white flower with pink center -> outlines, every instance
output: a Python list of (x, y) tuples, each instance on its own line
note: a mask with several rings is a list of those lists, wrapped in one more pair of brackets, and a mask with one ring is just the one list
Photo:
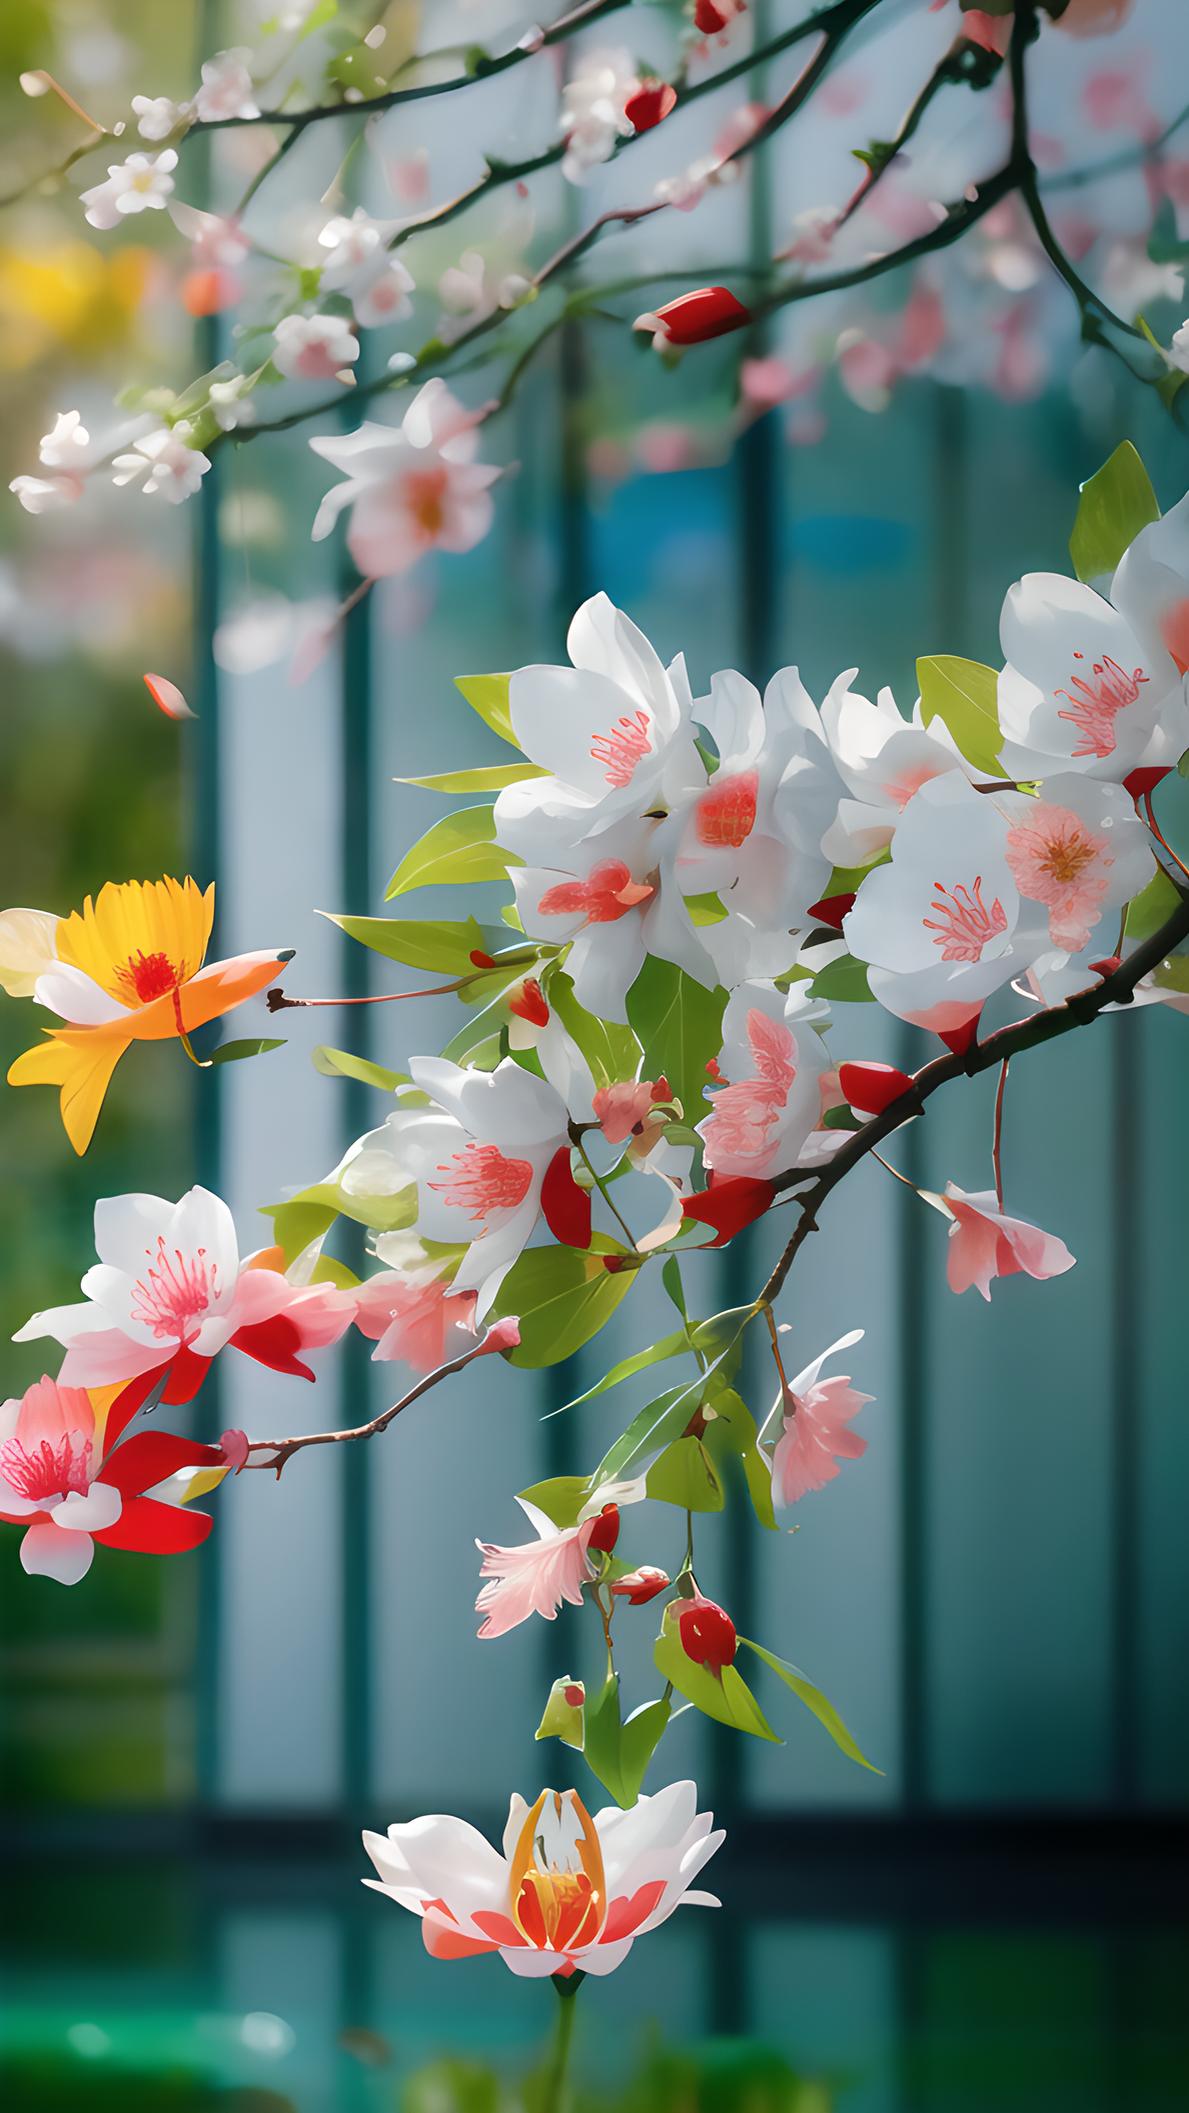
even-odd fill
[(260, 115), (254, 97), (255, 91), (250, 68), (252, 53), (247, 47), (236, 47), (219, 52), (202, 64), (200, 86), (194, 98), (195, 115), (204, 122), (219, 122), (235, 119), (253, 119)]
[(639, 1798), (629, 1811), (610, 1806), (590, 1816), (574, 1791), (543, 1791), (532, 1805), (513, 1795), (500, 1853), (467, 1823), (449, 1816), (429, 1815), (388, 1829), (387, 1837), (365, 1832), (364, 1845), (379, 1876), (364, 1882), (422, 1919), (423, 1943), (433, 1958), (450, 1961), (493, 1953), (521, 1978), (569, 1977), (576, 1971), (603, 1977), (625, 1961), (636, 1939), (659, 1926), (681, 1905), (718, 1906), (715, 1896), (691, 1889), (697, 1875), (725, 1838), (709, 1814), (698, 1813), (696, 1786), (686, 1780)]
[(233, 1220), (226, 1204), (206, 1188), (194, 1187), (175, 1204), (154, 1195), (132, 1193), (96, 1202), (94, 1220), (98, 1264), (87, 1271), (81, 1285), (85, 1302), (37, 1312), (16, 1332), (15, 1341), (52, 1337), (66, 1348), (60, 1376), (66, 1385), (97, 1388), (168, 1372), (175, 1377), (167, 1398), (186, 1401), (196, 1392), (210, 1359), (229, 1344), (267, 1364), (313, 1378), (296, 1353), (334, 1342), (351, 1323), (354, 1295), (326, 1284), (296, 1285), (271, 1264), (272, 1257), (240, 1259)]
[(643, 633), (601, 593), (583, 604), (571, 621), (567, 641), (572, 667), (529, 666), (511, 675), (508, 707), (515, 737), (525, 756), (546, 774), (502, 790), (495, 805), (497, 840), (532, 866), (559, 864), (555, 850), (571, 853), (576, 844), (622, 820), (666, 813), (674, 797), (706, 778), (693, 744), (690, 695), (683, 665), (679, 660), (666, 670)]
[(289, 378), (309, 380), (332, 380), (352, 368), (360, 353), (359, 341), (343, 317), (330, 314), (301, 315), (291, 313), (280, 320), (273, 334), (272, 360), (279, 372)]
[(541, 1212), (545, 1178), (556, 1160), (556, 1179), (569, 1200), (569, 1111), (556, 1088), (509, 1057), (490, 1072), (469, 1071), (444, 1059), (416, 1058), (409, 1065), (414, 1087), (429, 1096), (429, 1107), (395, 1109), (381, 1128), (360, 1139), (344, 1164), (343, 1178), (355, 1194), (395, 1194), (403, 1188), (416, 1188), (418, 1238), (466, 1248), (453, 1279), (453, 1294), (475, 1293), (474, 1322), (484, 1320), (506, 1274), (530, 1239)]
[(474, 1291), (455, 1291), (449, 1263), (428, 1257), (419, 1242), (407, 1233), (381, 1235), (375, 1242), (376, 1256), (386, 1267), (361, 1283), (356, 1294), (355, 1321), (361, 1332), (376, 1342), (372, 1361), (400, 1361), (419, 1374), (428, 1373), (475, 1345), (479, 1333), (475, 1321), (476, 1297)]
[(675, 963), (709, 989), (718, 981), (715, 967), (694, 929), (665, 854), (664, 826), (648, 821), (620, 823), (587, 841), (579, 825), (571, 825), (565, 844), (558, 823), (548, 826), (549, 863), (524, 865), (511, 871), (517, 909), (526, 934), (569, 947), (565, 963), (580, 1004), (602, 1019), (625, 1023), (627, 994), (650, 954)]
[(1009, 830), (1006, 857), (1021, 895), (1042, 903), (1049, 911), (1050, 934), (1055, 948), (1074, 954), (1087, 944), (1092, 930), (1099, 921), (1114, 861), (1108, 836), (1093, 831), (1075, 812), (1042, 799)]
[(369, 328), (403, 319), (411, 313), (415, 281), (402, 260), (388, 248), (398, 224), (375, 219), (359, 207), (351, 217), (337, 216), (326, 223), (318, 237), (320, 247), (327, 253), (321, 268), (320, 286), (325, 291), (343, 292), (351, 302), (356, 324)]
[(1000, 637), (1006, 663), (998, 682), (999, 721), (1005, 738), (999, 757), (1005, 770), (1019, 780), (1041, 779), (1072, 769), (1123, 783), (1135, 769), (1174, 764), (1189, 742), (1189, 720), (1181, 672), (1170, 651), (1150, 637), (1143, 643), (1124, 615), (1090, 587), (1056, 574), (1029, 574), (1009, 590), (1001, 612)]
[[(871, 990), (888, 1011), (944, 1036), (960, 1035), (975, 1022), (987, 998), (1023, 970), (1050, 944), (1046, 916), (1024, 904), (1007, 853), (1009, 822), (1003, 797), (977, 794), (962, 772), (950, 771), (925, 783), (906, 805), (893, 838), (891, 862), (875, 867), (864, 879), (842, 929), (851, 954), (868, 965)], [(1009, 795), (1020, 806), (1027, 796)]]
[(28, 1574), (52, 1577), (64, 1584), (76, 1583), (89, 1569), (94, 1551), (92, 1535), (115, 1524), (122, 1510), (121, 1491), (98, 1480), (101, 1450), (93, 1407), (87, 1393), (44, 1378), (28, 1389), (23, 1397), (0, 1403), (0, 1519), (27, 1526), (21, 1544), (21, 1564)]
[(848, 687), (854, 670), (833, 687), (822, 708), (822, 719), (834, 762), (846, 794), (822, 840), (822, 850), (833, 866), (844, 868), (866, 865), (888, 847), (908, 800), (930, 779), (955, 770), (974, 777), (940, 719), (926, 727), (921, 723), (919, 702), (911, 723), (901, 716), (889, 687), (880, 690), (875, 704)]
[(480, 1570), (482, 1583), (475, 1609), (485, 1617), (478, 1633), (482, 1641), (500, 1637), (535, 1615), (554, 1620), (562, 1604), (582, 1605), (582, 1588), (599, 1574), (591, 1550), (611, 1553), (619, 1533), (618, 1507), (640, 1501), (645, 1494), (643, 1481), (607, 1482), (585, 1503), (574, 1526), (560, 1527), (526, 1496), (515, 1498), (537, 1536), (532, 1542), (507, 1546), (476, 1541), (483, 1559)]
[(867, 1441), (848, 1427), (857, 1413), (874, 1398), (853, 1389), (849, 1375), (834, 1375), (824, 1380), (820, 1374), (828, 1359), (862, 1341), (864, 1331), (858, 1328), (843, 1336), (794, 1377), (776, 1400), (769, 1422), (780, 1416), (780, 1429), (771, 1451), (773, 1502), (778, 1510), (792, 1505), (808, 1492), (818, 1490), (837, 1476), (841, 1459), (858, 1459), (865, 1452)]
[(809, 997), (803, 985), (795, 983), (787, 994), (770, 982), (744, 985), (732, 994), (724, 1014), (722, 1051), (717, 1063), (722, 1083), (713, 1090), (711, 1112), (698, 1126), (706, 1164), (716, 1179), (740, 1176), (767, 1177), (795, 1166), (822, 1113), (822, 1085), (830, 1071), (830, 1059), (821, 1035), (830, 1018), (827, 1006)]
[(1142, 528), (1122, 557), (1109, 587), (1110, 598), (1149, 653), (1169, 655), (1182, 677), (1189, 671), (1189, 496), (1184, 497), (1164, 517)]
[(325, 539), (345, 507), (352, 508), (347, 540), (354, 561), (365, 576), (384, 577), (403, 572), (434, 548), (457, 554), (475, 547), (487, 533), (494, 517), (490, 488), (500, 474), (497, 467), (477, 462), (479, 413), (468, 412), (436, 376), (415, 395), (399, 428), (367, 422), (347, 437), (315, 436), (309, 446), (347, 476), (324, 497), (313, 522), (313, 541)]

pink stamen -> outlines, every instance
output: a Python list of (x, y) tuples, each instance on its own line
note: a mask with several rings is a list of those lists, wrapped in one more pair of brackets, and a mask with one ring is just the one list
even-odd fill
[(131, 1317), (161, 1339), (187, 1340), (187, 1325), (206, 1313), (219, 1294), (218, 1265), (207, 1261), (206, 1248), (199, 1248), (192, 1258), (177, 1248), (168, 1253), (163, 1236), (158, 1236), (155, 1250), (145, 1249), (151, 1263), (144, 1277), (135, 1283)]
[[(1137, 701), (1140, 687), (1150, 679), (1141, 667), (1129, 674), (1109, 655), (1101, 661), (1094, 663), (1091, 676), (1073, 675), (1068, 689), (1058, 689), (1054, 694), (1068, 698), (1070, 709), (1058, 712), (1058, 717), (1072, 724), (1083, 738), (1072, 752), (1073, 757), (1092, 756), (1101, 759), (1111, 755), (1116, 748), (1115, 717)], [(1074, 652), (1075, 660), (1084, 660), (1084, 655)]]
[(55, 1445), (46, 1439), (30, 1450), (14, 1437), (0, 1447), (0, 1473), (13, 1490), (30, 1502), (40, 1502), (74, 1492), (86, 1493), (91, 1484), (90, 1465), (93, 1449), (91, 1442), (76, 1432), (64, 1435)]
[(533, 1180), (533, 1168), (529, 1162), (505, 1157), (494, 1144), (470, 1143), (449, 1162), (439, 1165), (437, 1171), (448, 1178), (443, 1181), (430, 1181), (427, 1186), (440, 1195), (447, 1206), (464, 1210), (478, 1223), (496, 1211), (516, 1208), (524, 1201)]
[(597, 736), (591, 741), (590, 752), (593, 761), (606, 765), (605, 782), (614, 789), (622, 789), (628, 786), (640, 761), (652, 751), (649, 716), (641, 707), (635, 714), (621, 716), (607, 734)]
[(938, 914), (937, 920), (922, 920), (925, 929), (934, 934), (933, 944), (939, 948), (944, 961), (978, 962), (988, 942), (1006, 930), (1008, 920), (998, 897), (989, 909), (983, 899), (981, 877), (976, 877), (972, 889), (962, 884), (949, 891), (939, 882), (934, 883), (936, 894), (930, 905)]

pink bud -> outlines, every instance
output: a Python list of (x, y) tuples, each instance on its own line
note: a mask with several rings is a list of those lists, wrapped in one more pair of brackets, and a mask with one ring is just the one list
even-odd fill
[(476, 1354), (483, 1354), (506, 1351), (517, 1346), (521, 1340), (519, 1318), (510, 1316), (497, 1321), (490, 1326), (486, 1332)]
[(243, 1430), (233, 1428), (223, 1432), (219, 1441), (219, 1447), (229, 1470), (237, 1474), (242, 1470), (248, 1459), (250, 1447), (247, 1435)]

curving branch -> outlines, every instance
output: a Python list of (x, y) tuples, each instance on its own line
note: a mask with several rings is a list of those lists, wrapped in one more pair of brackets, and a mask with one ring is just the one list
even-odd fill
[[(423, 1377), (401, 1398), (378, 1416), (359, 1426), (282, 1438), (249, 1440), (245, 1469), (273, 1471), (278, 1477), (293, 1454), (310, 1447), (343, 1444), (378, 1436), (408, 1407), (431, 1389), (498, 1347), (486, 1338)], [(255, 1459), (250, 1456), (257, 1453), (269, 1454), (267, 1458)]]
[(1142, 977), (1158, 967), (1175, 947), (1189, 937), (1189, 887), (1163, 926), (1135, 949), (1118, 968), (1069, 1000), (998, 1030), (960, 1054), (946, 1054), (918, 1071), (910, 1088), (849, 1137), (823, 1169), (813, 1176), (795, 1170), (775, 1178), (774, 1187), (780, 1193), (808, 1180), (809, 1185), (796, 1200), (799, 1222), (756, 1302), (765, 1308), (779, 1295), (800, 1248), (817, 1225), (817, 1213), (833, 1189), (857, 1165), (904, 1124), (923, 1113), (927, 1099), (951, 1081), (1006, 1065), (1012, 1058), (1092, 1022), (1111, 1004), (1129, 1004)]

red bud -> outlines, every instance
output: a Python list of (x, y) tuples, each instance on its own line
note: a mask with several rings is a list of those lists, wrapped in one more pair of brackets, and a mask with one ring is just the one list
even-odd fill
[(772, 1181), (759, 1177), (737, 1176), (715, 1183), (707, 1190), (682, 1200), (682, 1217), (710, 1225), (716, 1229), (717, 1237), (709, 1245), (720, 1246), (763, 1214), (773, 1202), (776, 1191)]
[(670, 343), (681, 346), (704, 342), (734, 331), (750, 323), (750, 312), (729, 290), (721, 287), (705, 287), (688, 292), (654, 311), (655, 318)]
[(677, 92), (669, 83), (653, 78), (643, 80), (625, 103), (625, 115), (637, 134), (652, 129), (671, 113), (677, 102)]
[(663, 1074), (652, 1085), (651, 1098), (654, 1103), (662, 1103), (671, 1101), (673, 1097), (670, 1083)]
[(976, 1041), (981, 1017), (981, 1009), (959, 1027), (945, 1032), (938, 1030), (938, 1035), (948, 1049), (955, 1055), (964, 1056)]
[(493, 969), (496, 965), (494, 958), (484, 951), (477, 949), (470, 951), (469, 958), (473, 966), (480, 969)]
[(611, 1586), (612, 1595), (626, 1598), (632, 1606), (643, 1605), (668, 1588), (671, 1581), (666, 1572), (653, 1566), (640, 1566), (634, 1571), (626, 1574), (613, 1582)]
[(577, 1709), (583, 1707), (585, 1700), (585, 1689), (583, 1684), (578, 1682), (571, 1682), (563, 1689), (563, 1697), (566, 1704), (571, 1708)]
[(613, 1503), (604, 1506), (594, 1521), (587, 1545), (589, 1549), (606, 1554), (612, 1553), (618, 1539), (620, 1528), (620, 1516), (618, 1506)]
[(846, 892), (824, 898), (810, 906), (808, 914), (820, 923), (840, 931), (845, 917), (853, 907), (856, 897), (854, 892)]
[(683, 1604), (678, 1617), (679, 1636), (684, 1653), (690, 1660), (706, 1669), (717, 1672), (733, 1663), (737, 1648), (736, 1628), (727, 1613), (717, 1604), (705, 1599), (697, 1598)]
[(718, 1058), (712, 1058), (707, 1061), (705, 1068), (707, 1076), (714, 1082), (721, 1082), (722, 1075)]
[(694, 23), (697, 30), (704, 35), (720, 34), (726, 27), (735, 11), (734, 7), (723, 0), (695, 0)]
[(1122, 964), (1122, 957), (1116, 954), (1090, 963), (1089, 967), (1091, 971), (1105, 979), (1117, 971)]
[(839, 1085), (847, 1103), (853, 1108), (866, 1115), (878, 1115), (889, 1105), (911, 1089), (913, 1082), (909, 1076), (897, 1067), (880, 1062), (867, 1060), (859, 1062), (845, 1061), (838, 1066)]
[(509, 999), (509, 1008), (512, 1013), (532, 1025), (542, 1027), (548, 1024), (550, 1011), (538, 980), (531, 976), (524, 979)]

